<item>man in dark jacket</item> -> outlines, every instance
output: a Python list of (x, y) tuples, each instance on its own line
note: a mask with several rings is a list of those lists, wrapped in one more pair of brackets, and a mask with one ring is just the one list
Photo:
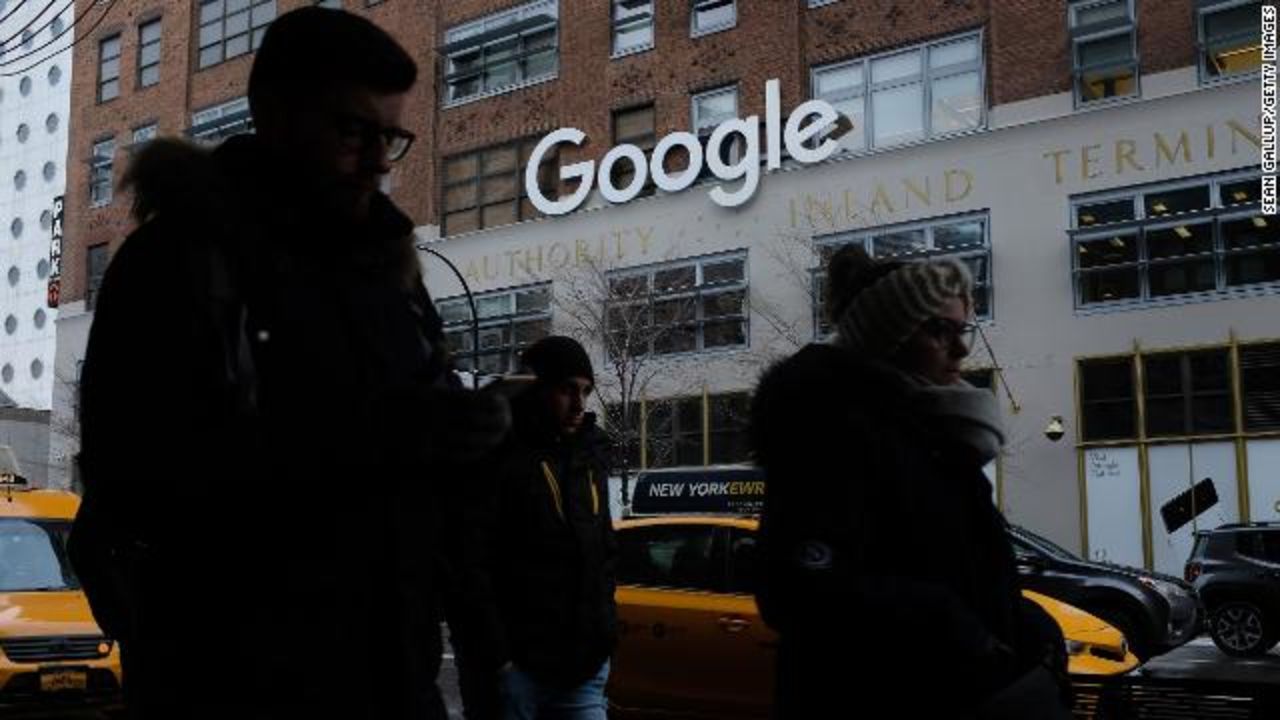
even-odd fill
[(513, 432), (497, 454), (496, 467), (470, 503), (463, 581), (470, 615), (455, 629), (468, 720), (499, 718), (506, 720), (603, 720), (605, 714), (604, 687), (615, 642), (616, 610), (614, 601), (616, 552), (607, 494), (607, 440), (583, 405), (595, 386), (589, 356), (576, 341), (553, 335), (526, 349), (521, 360), (537, 379), (513, 400)]
[(380, 179), (407, 150), (413, 135), (400, 127), (403, 104), (418, 72), (414, 60), (386, 33), (358, 15), (307, 7), (275, 19), (255, 56), (248, 95), (257, 135), (232, 137), (211, 153), (168, 140), (143, 149), (128, 173), (140, 227), (123, 243), (104, 279), (86, 354), (82, 390), (82, 464), (86, 496), (72, 536), (72, 557), (99, 621), (123, 646), (127, 703), (135, 718), (239, 717), (443, 718), (444, 710), (434, 683), (440, 658), (437, 514), (441, 464), (497, 444), (506, 429), (506, 403), (454, 388), (438, 316), (422, 282), (409, 219), (378, 189)]

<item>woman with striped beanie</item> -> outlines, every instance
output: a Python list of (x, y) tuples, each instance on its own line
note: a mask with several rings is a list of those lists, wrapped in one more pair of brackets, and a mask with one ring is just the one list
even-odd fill
[(995, 395), (962, 381), (960, 372), (974, 334), (971, 274), (962, 262), (943, 258), (909, 262), (876, 262), (861, 247), (847, 246), (832, 257), (827, 268), (826, 310), (835, 332), (829, 342), (812, 344), (767, 371), (753, 399), (750, 438), (755, 458), (766, 474), (766, 497), (760, 532), (762, 567), (756, 595), (764, 620), (779, 633), (775, 718), (851, 717), (869, 693), (902, 717), (993, 718), (1064, 718), (1069, 697), (1062, 634), (1052, 619), (1020, 596), (1012, 550), (983, 467), (998, 455), (1003, 439)]

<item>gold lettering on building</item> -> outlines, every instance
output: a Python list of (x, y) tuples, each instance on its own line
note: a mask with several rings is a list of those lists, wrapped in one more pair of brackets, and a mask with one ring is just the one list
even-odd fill
[(578, 267), (596, 264), (602, 267), (635, 255), (645, 256), (649, 254), (655, 231), (654, 227), (639, 227), (605, 232), (593, 238), (580, 238), (500, 251), (467, 260), (463, 274), (470, 284), (493, 284), (500, 279), (517, 284), (543, 278), (547, 270), (565, 270), (571, 266)]
[(878, 215), (882, 213), (887, 214), (892, 214), (896, 212), (883, 185), (878, 183), (876, 189), (870, 208), (872, 214)]
[(924, 177), (924, 189), (922, 190), (910, 179), (904, 179), (903, 184), (906, 190), (906, 207), (910, 207), (910, 197), (913, 195), (921, 201), (924, 206), (931, 206), (931, 194), (930, 177)]
[(1247, 128), (1236, 121), (1232, 120), (1226, 123), (1231, 132), (1231, 139), (1232, 155), (1236, 154), (1237, 150), (1237, 138), (1242, 137), (1248, 140), (1253, 146), (1255, 151), (1261, 148), (1260, 136), (1254, 133)]
[(896, 215), (913, 208), (933, 208), (935, 199), (941, 204), (952, 204), (964, 201), (973, 191), (975, 179), (973, 173), (965, 169), (953, 168), (942, 172), (940, 198), (934, 195), (936, 176), (905, 177), (892, 182), (877, 182), (868, 188), (844, 188), (837, 191), (798, 194), (789, 199), (789, 215), (792, 228), (804, 228), (823, 231), (889, 222)]
[(1178, 141), (1174, 147), (1170, 148), (1164, 136), (1159, 132), (1154, 132), (1154, 138), (1156, 149), (1156, 168), (1160, 167), (1162, 157), (1170, 164), (1177, 164), (1176, 155), (1180, 149), (1184, 161), (1188, 164), (1192, 163), (1191, 147), (1187, 132), (1183, 130), (1178, 135)]
[(1047, 159), (1051, 157), (1054, 159), (1055, 177), (1055, 184), (1061, 184), (1064, 179), (1064, 174), (1063, 157), (1070, 154), (1071, 150), (1067, 149), (1046, 152), (1043, 157)]
[[(945, 197), (948, 203), (958, 202), (966, 198), (972, 190), (974, 177), (971, 173), (966, 170), (960, 169), (952, 169), (947, 171), (944, 175)], [(957, 190), (957, 186), (953, 181), (963, 180), (963, 190)]]
[(1094, 144), (1081, 147), (1081, 176), (1082, 180), (1092, 179), (1102, 174), (1096, 170), (1096, 165), (1099, 159), (1091, 153), (1101, 149), (1101, 145)]
[(1137, 150), (1137, 145), (1135, 141), (1127, 139), (1121, 139), (1116, 141), (1115, 146), (1115, 160), (1116, 174), (1123, 174), (1126, 163), (1135, 170), (1141, 172), (1147, 169), (1137, 161), (1134, 156)]

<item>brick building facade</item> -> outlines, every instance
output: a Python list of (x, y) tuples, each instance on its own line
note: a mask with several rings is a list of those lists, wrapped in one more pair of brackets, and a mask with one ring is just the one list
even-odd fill
[[(857, 241), (879, 256), (955, 255), (970, 264), (978, 280), (977, 313), (992, 350), (976, 349), (969, 366), (1000, 394), (1011, 441), (991, 472), (996, 497), (1010, 517), (1097, 557), (1176, 570), (1190, 532), (1166, 533), (1152, 519), (1190, 476), (1215, 475), (1221, 499), (1213, 521), (1280, 518), (1280, 485), (1266, 469), (1280, 466), (1280, 391), (1265, 380), (1280, 367), (1280, 344), (1271, 319), (1280, 311), (1280, 236), (1258, 205), (1258, 3), (1251, 0), (555, 0), (430, 2), (343, 0), (348, 11), (367, 14), (403, 41), (422, 69), (404, 121), (420, 140), (389, 177), (391, 195), (416, 220), (421, 241), (457, 264), (480, 302), (481, 347), (474, 348), (460, 282), (425, 253), (422, 262), (460, 359), (494, 372), (511, 370), (518, 349), (545, 332), (585, 333), (568, 299), (597, 271), (609, 287), (645, 287), (640, 296), (599, 298), (598, 311), (640, 306), (651, 326), (675, 303), (672, 336), (646, 341), (658, 372), (641, 391), (631, 456), (643, 467), (742, 460), (741, 409), (763, 364), (822, 336), (819, 259), (837, 245)], [(114, 137), (111, 177), (118, 179), (134, 129), (154, 121), (163, 136), (243, 121), (202, 111), (243, 96), (256, 9), (286, 10), (300, 3), (238, 0), (115, 1), (101, 27), (76, 50), (63, 308), (59, 323), (59, 371), (71, 372), (88, 329), (87, 276), (128, 231), (127, 197), (94, 206), (94, 147)], [(690, 130), (709, 146), (713, 128), (730, 119), (765, 115), (765, 87), (773, 79), (780, 87), (782, 117), (806, 100), (821, 99), (852, 120), (836, 154), (817, 165), (786, 158), (740, 207), (713, 204), (707, 191), (726, 184), (713, 176), (682, 192), (647, 189), (628, 203), (609, 203), (596, 188), (567, 216), (541, 218), (522, 180), (533, 144), (556, 128), (579, 128), (586, 142), (560, 145), (537, 183), (551, 197), (571, 195), (577, 186), (557, 172), (628, 142), (648, 152), (668, 133)], [(158, 85), (138, 88), (141, 28), (157, 16), (163, 21)], [(99, 102), (103, 40), (122, 37), (119, 98)], [(250, 9), (248, 38), (215, 41), (209, 26)], [(714, 149), (727, 165), (741, 164), (748, 137)], [(584, 333), (599, 367), (609, 363), (608, 338)], [(1055, 443), (1042, 430), (1054, 415), (1063, 418), (1069, 437)]]

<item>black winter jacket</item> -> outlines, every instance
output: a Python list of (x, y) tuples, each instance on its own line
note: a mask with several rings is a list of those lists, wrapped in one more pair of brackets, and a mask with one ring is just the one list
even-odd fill
[(760, 535), (764, 571), (756, 594), (764, 620), (779, 633), (777, 718), (837, 717), (830, 710), (867, 706), (861, 694), (875, 693), (875, 702), (908, 717), (963, 717), (1062, 642), (1051, 625), (1046, 638), (1041, 613), (1022, 602), (1003, 518), (991, 502), (991, 487), (974, 455), (910, 410), (906, 383), (892, 372), (861, 363), (844, 349), (812, 344), (765, 373), (753, 401), (749, 440), (768, 480)]
[[(138, 203), (146, 221), (126, 240), (107, 271), (89, 341), (83, 380), (83, 466), (87, 495), (72, 537), (73, 559), (100, 619), (125, 639), (126, 676), (184, 702), (226, 702), (226, 668), (241, 668), (235, 687), (260, 716), (296, 716), (321, 710), (353, 717), (433, 717), (443, 712), (433, 686), (440, 658), (436, 486), (441, 480), (427, 458), (432, 392), (449, 383), (441, 325), (419, 276), (410, 220), (383, 195), (375, 195), (368, 220), (357, 225), (335, 220), (277, 176), (254, 136), (231, 138), (211, 154), (159, 140), (139, 156)], [(193, 654), (188, 630), (194, 626), (207, 641)], [(123, 586), (115, 581), (121, 555), (130, 556)], [(226, 716), (251, 716), (241, 708), (226, 707)]]
[(573, 687), (592, 677), (612, 652), (616, 643), (615, 570), (617, 552), (608, 499), (608, 442), (589, 413), (579, 432), (567, 438), (558, 438), (539, 410), (534, 387), (513, 402), (513, 432), (496, 453), (493, 467), (473, 486), (468, 504), (461, 575), (466, 616), (454, 631), (464, 671), (469, 670), (483, 694), (488, 681), (508, 661), (550, 686)]

